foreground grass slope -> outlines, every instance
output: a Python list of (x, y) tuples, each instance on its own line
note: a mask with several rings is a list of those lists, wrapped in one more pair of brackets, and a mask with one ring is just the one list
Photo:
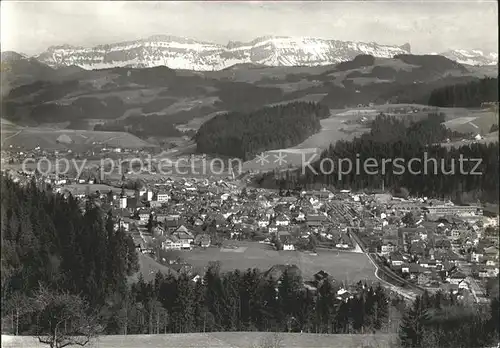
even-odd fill
[[(86, 346), (90, 348), (161, 348), (278, 348), (351, 348), (378, 348), (395, 346), (396, 336), (387, 334), (363, 335), (343, 335), (292, 333), (282, 333), (278, 334), (261, 332), (215, 332), (213, 333), (197, 333), (183, 334), (149, 335), (103, 336), (96, 341)], [(2, 336), (2, 348), (40, 348), (45, 347), (37, 342), (34, 337), (10, 336)]]

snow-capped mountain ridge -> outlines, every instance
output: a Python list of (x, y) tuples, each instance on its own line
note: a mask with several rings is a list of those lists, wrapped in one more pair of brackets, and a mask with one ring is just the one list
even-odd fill
[[(97, 69), (126, 66), (140, 68), (165, 65), (173, 69), (181, 69), (205, 71), (210, 70), (220, 70), (236, 64), (248, 63), (275, 66), (309, 66), (333, 64), (349, 60), (361, 54), (369, 54), (376, 57), (389, 58), (399, 54), (411, 54), (409, 43), (401, 46), (391, 45), (383, 45), (373, 42), (369, 43), (323, 39), (308, 37), (266, 36), (257, 38), (249, 42), (229, 42), (226, 46), (219, 44), (201, 41), (189, 38), (166, 35), (155, 35), (144, 39), (101, 45), (93, 47), (80, 47), (68, 45), (52, 46), (36, 57), (40, 61), (52, 67), (57, 67), (73, 65), (86, 69)], [(458, 51), (448, 52), (449, 58), (459, 61), (460, 59), (484, 65), (497, 64), (491, 62), (498, 59), (492, 56), (482, 57), (479, 52), (473, 52), (470, 58), (465, 52)]]
[(461, 64), (476, 65), (498, 65), (498, 52), (488, 52), (478, 49), (464, 50), (466, 49), (455, 49), (453, 50), (449, 50), (440, 54), (452, 60), (454, 60)]

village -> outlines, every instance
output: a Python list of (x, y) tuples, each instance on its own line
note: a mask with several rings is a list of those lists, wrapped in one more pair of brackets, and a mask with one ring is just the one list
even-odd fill
[[(114, 216), (116, 229), (121, 228), (132, 237), (138, 251), (153, 262), (176, 272), (187, 272), (195, 279), (200, 279), (204, 265), (217, 260), (220, 255), (234, 255), (234, 265), (227, 261), (226, 267), (239, 268), (250, 268), (267, 264), (265, 259), (273, 251), (285, 259), (293, 260), (292, 255), (306, 255), (313, 264), (305, 275), (308, 286), (314, 289), (314, 278), (331, 275), (335, 278), (335, 268), (340, 267), (339, 253), (366, 254), (372, 264), (366, 273), (350, 279), (380, 281), (390, 285), (408, 289), (452, 292), (465, 300), (484, 302), (495, 286), (499, 272), (498, 211), (488, 206), (458, 206), (448, 202), (424, 198), (395, 197), (387, 193), (357, 193), (346, 190), (339, 191), (321, 190), (283, 191), (254, 188), (228, 178), (185, 178), (157, 176), (153, 181), (142, 180), (132, 188), (126, 186), (125, 177), (112, 183), (97, 182), (94, 177), (77, 178), (70, 176), (41, 176), (7, 168), (4, 172), (19, 182), (26, 183), (35, 178), (39, 183), (65, 196), (71, 195), (79, 199), (83, 210), (88, 198)], [(324, 264), (314, 255), (322, 255), (332, 261)], [(342, 284), (350, 276), (346, 267), (346, 278), (335, 279)], [(252, 248), (261, 249), (259, 254), (248, 254)], [(344, 289), (339, 296), (351, 296)], [(268, 260), (270, 265), (280, 263)]]

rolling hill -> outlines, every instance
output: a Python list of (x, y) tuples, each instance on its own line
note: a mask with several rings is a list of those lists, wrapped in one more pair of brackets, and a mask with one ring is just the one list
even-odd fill
[[(289, 103), (293, 101), (310, 100), (324, 104), (333, 109), (340, 109), (373, 103), (413, 103), (426, 104), (430, 94), (436, 88), (458, 83), (474, 81), (486, 75), (495, 75), (495, 69), (464, 66), (443, 56), (398, 54), (392, 58), (382, 58), (364, 54), (338, 64), (308, 67), (282, 66), (273, 67), (254, 63), (235, 64), (221, 71), (205, 71), (175, 70), (162, 66), (150, 68), (114, 68), (88, 71), (74, 66), (55, 69), (29, 58), (11, 53), (9, 58), (17, 68), (10, 69), (8, 75), (9, 81), (17, 81), (13, 88), (2, 99), (2, 114), (4, 118), (22, 126), (41, 127), (57, 124), (69, 129), (90, 131), (94, 129), (127, 132), (143, 138), (151, 136), (179, 136), (177, 129), (189, 130), (188, 124), (199, 124), (214, 114), (226, 111), (250, 112), (265, 106)], [(157, 127), (159, 119), (163, 126)]]

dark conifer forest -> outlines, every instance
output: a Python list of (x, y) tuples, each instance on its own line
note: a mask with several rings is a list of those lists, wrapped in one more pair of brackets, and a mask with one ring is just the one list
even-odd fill
[(101, 209), (88, 201), (83, 214), (76, 199), (72, 197), (65, 198), (61, 195), (39, 190), (34, 181), (24, 188), (3, 177), (1, 180), (1, 188), (2, 280), (2, 308), (8, 307), (3, 305), (15, 296), (30, 296), (41, 284), (53, 290), (63, 289), (73, 294), (79, 294), (96, 306), (102, 305), (111, 294), (125, 285), (127, 276), (137, 272), (137, 254), (132, 239), (121, 230), (115, 230), (112, 217), (102, 213)]
[(415, 301), (407, 307), (399, 331), (400, 346), (404, 348), (455, 348), (490, 347), (498, 342), (499, 334), (499, 315), (498, 298), (494, 298), (489, 306), (479, 306), (475, 307), (457, 301), (454, 296), (440, 292), (433, 294), (425, 293), (421, 296), (417, 297)]
[(176, 127), (175, 120), (173, 120), (164, 115), (158, 114), (146, 115), (131, 115), (125, 119), (112, 121), (102, 124), (97, 124), (93, 129), (97, 131), (107, 131), (116, 132), (127, 131), (139, 137), (145, 138), (149, 136), (159, 136), (170, 137), (181, 136), (182, 134)]
[(202, 125), (195, 137), (198, 152), (241, 158), (245, 160), (252, 159), (255, 155), (267, 150), (285, 148), (298, 144), (314, 133), (320, 130), (320, 119), (328, 117), (329, 111), (327, 107), (316, 103), (296, 102), (289, 104), (263, 108), (253, 112), (247, 113), (232, 112), (216, 116)]
[(480, 107), (483, 102), (493, 102), (498, 101), (498, 78), (485, 78), (478, 81), (473, 81), (468, 83), (456, 84), (436, 89), (431, 94), (429, 100), (429, 105), (444, 107)]

